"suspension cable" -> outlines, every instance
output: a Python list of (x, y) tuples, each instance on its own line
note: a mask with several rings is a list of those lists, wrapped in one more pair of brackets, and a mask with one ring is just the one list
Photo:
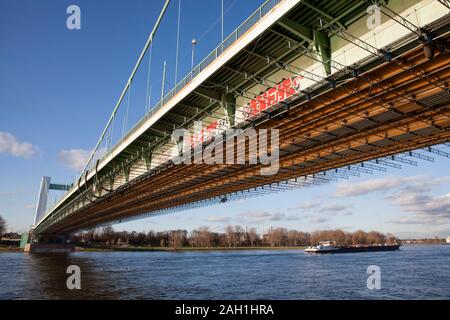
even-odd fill
[(168, 7), (170, 0), (166, 0), (166, 1), (154, 26), (143, 49), (133, 70), (128, 81), (127, 82), (121, 94), (111, 115), (95, 147), (92, 152), (81, 173), (80, 178), (86, 170), (93, 159), (97, 150), (106, 134), (107, 131), (116, 114), (125, 95), (129, 88), (129, 84), (134, 77), (142, 61), (145, 54), (153, 40), (155, 34)]
[(131, 94), (131, 83), (130, 81), (128, 92), (127, 102), (126, 111), (124, 117), (123, 130), (122, 135), (122, 139), (124, 138), (127, 128), (128, 120), (128, 116), (130, 104)]
[(178, 78), (178, 72), (179, 54), (179, 48), (180, 34), (180, 30), (181, 12), (181, 4), (182, 0), (179, 0), (178, 12), (177, 31), (176, 53), (175, 70), (175, 80), (174, 82), (175, 86), (176, 86)]
[(145, 114), (147, 114), (150, 109), (151, 99), (151, 92), (152, 88), (151, 83), (151, 66), (152, 60), (153, 42), (150, 47), (149, 54), (148, 68), (147, 81), (146, 101), (145, 110)]

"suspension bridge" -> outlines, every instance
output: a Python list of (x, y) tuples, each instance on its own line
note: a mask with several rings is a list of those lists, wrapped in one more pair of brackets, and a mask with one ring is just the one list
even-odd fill
[[(161, 101), (151, 106), (146, 100), (146, 115), (114, 141), (113, 131), (119, 109), (126, 108), (135, 76), (145, 59), (151, 59), (151, 45), (170, 2), (166, 1), (143, 50), (85, 167), (74, 184), (66, 186), (51, 183), (49, 178), (43, 178), (34, 225), (31, 231), (33, 241), (43, 242), (54, 236), (67, 235), (77, 231), (108, 224), (296, 188), (302, 188), (376, 172), (400, 169), (406, 165), (419, 165), (421, 161), (434, 161), (434, 157), (450, 157), (450, 131), (449, 55), (450, 7), (447, 0), (376, 1), (348, 0), (313, 1), (309, 0), (268, 0), (260, 7), (168, 92), (162, 86)], [(278, 129), (277, 150), (279, 167), (276, 173), (268, 175), (260, 174), (264, 164), (250, 162), (250, 152), (262, 142), (245, 135), (251, 130), (261, 139), (261, 129)], [(242, 151), (247, 161), (242, 164), (224, 163), (211, 165), (204, 163), (178, 164), (173, 159), (189, 148), (193, 157), (219, 145), (226, 149)], [(47, 194), (50, 189), (64, 190), (64, 197), (51, 207), (47, 208)], [(194, 138), (190, 141), (174, 140), (171, 132), (183, 128)], [(269, 155), (275, 152), (273, 139), (268, 150)], [(226, 135), (232, 129), (238, 129), (238, 135)], [(245, 143), (239, 143), (239, 135), (243, 135)]]

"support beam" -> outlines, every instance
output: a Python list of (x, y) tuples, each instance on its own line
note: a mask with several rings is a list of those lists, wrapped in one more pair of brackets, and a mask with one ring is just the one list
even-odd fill
[(341, 28), (345, 28), (344, 24), (342, 23), (336, 18), (321, 10), (307, 1), (303, 1), (302, 4), (305, 5), (311, 9), (315, 11), (327, 19), (337, 23)]
[(97, 183), (99, 184), (96, 184), (94, 191), (94, 195), (99, 198), (101, 198), (103, 194), (103, 188), (101, 183)]
[(114, 181), (115, 181), (114, 177), (110, 177), (112, 178), (109, 178), (109, 187), (110, 185), (109, 189), (111, 190), (114, 190)]
[(330, 40), (328, 36), (323, 32), (316, 30), (314, 30), (314, 38), (316, 47), (319, 51), (322, 58), (322, 61), (326, 75), (329, 76), (331, 73), (331, 53), (332, 55)]
[(64, 191), (68, 191), (73, 186), (71, 185), (56, 184), (50, 183), (49, 188), (49, 190)]
[(148, 171), (152, 168), (151, 167), (152, 154), (150, 150), (148, 150), (143, 152), (143, 156), (146, 166), (147, 171)]
[(234, 96), (230, 94), (222, 93), (222, 95), (221, 99), (222, 103), (221, 103), (224, 109), (227, 116), (227, 119), (230, 126), (233, 127), (235, 123), (236, 102), (236, 100)]
[(128, 166), (124, 166), (123, 169), (123, 171), (126, 183), (129, 182), (130, 171), (130, 167)]
[(288, 31), (294, 34), (309, 43), (314, 43), (318, 50), (319, 50), (322, 57), (322, 61), (326, 75), (329, 76), (331, 73), (331, 47), (330, 40), (327, 34), (321, 31), (307, 27), (295, 21), (286, 18), (282, 18), (277, 24), (281, 26)]
[(221, 94), (222, 93), (211, 90), (203, 88), (196, 88), (194, 92), (196, 94), (204, 98), (219, 101), (221, 100)]
[(278, 25), (282, 26), (285, 29), (299, 37), (304, 40), (311, 43), (314, 41), (312, 29), (306, 26), (300, 24), (294, 21), (287, 18), (283, 18), (278, 21)]

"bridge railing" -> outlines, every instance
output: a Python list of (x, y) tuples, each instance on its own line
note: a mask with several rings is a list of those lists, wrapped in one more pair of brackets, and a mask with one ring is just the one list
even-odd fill
[[(151, 117), (175, 96), (180, 91), (213, 62), (229, 47), (239, 39), (252, 27), (266, 15), (278, 4), (283, 0), (267, 0), (249, 17), (236, 29), (227, 37), (206, 57), (181, 80), (157, 103), (148, 111), (146, 115), (137, 122), (135, 126), (128, 131), (107, 153), (103, 155), (102, 159), (106, 157), (117, 149), (123, 141), (133, 134), (139, 127)], [(92, 167), (95, 164), (91, 164)]]

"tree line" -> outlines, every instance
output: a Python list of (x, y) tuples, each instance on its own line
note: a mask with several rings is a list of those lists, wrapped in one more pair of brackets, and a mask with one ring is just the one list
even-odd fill
[(0, 238), (2, 237), (3, 233), (7, 232), (6, 231), (6, 223), (2, 216), (0, 216)]
[(325, 230), (315, 231), (311, 233), (283, 228), (271, 228), (262, 234), (258, 233), (254, 227), (248, 229), (238, 225), (234, 226), (229, 225), (224, 228), (224, 233), (213, 232), (206, 225), (190, 232), (183, 230), (136, 232), (116, 231), (110, 226), (94, 229), (73, 235), (72, 242), (82, 245), (115, 246), (121, 246), (125, 245), (136, 246), (167, 247), (177, 248), (186, 247), (200, 247), (204, 248), (213, 247), (233, 247), (266, 246), (277, 247), (314, 245), (322, 241), (335, 241), (339, 246), (394, 243), (399, 241), (391, 234), (385, 234), (375, 231), (366, 232), (361, 230), (354, 232), (345, 232), (341, 230)]

